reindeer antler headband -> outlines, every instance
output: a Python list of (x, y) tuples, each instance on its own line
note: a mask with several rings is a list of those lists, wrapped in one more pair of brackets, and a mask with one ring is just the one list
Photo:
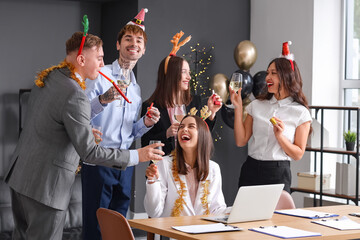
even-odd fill
[(169, 41), (173, 44), (173, 47), (170, 53), (167, 57), (165, 61), (165, 67), (164, 65), (165, 74), (167, 73), (168, 63), (170, 59), (171, 56), (176, 56), (177, 51), (179, 50), (181, 46), (185, 45), (186, 43), (190, 41), (191, 37), (191, 35), (189, 36), (179, 43), (178, 43), (180, 39), (184, 34), (184, 32), (180, 31), (181, 32), (177, 33), (174, 35), (172, 40)]

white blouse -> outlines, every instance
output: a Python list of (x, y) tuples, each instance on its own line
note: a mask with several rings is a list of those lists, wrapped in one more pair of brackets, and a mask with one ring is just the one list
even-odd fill
[(296, 128), (306, 122), (311, 122), (312, 120), (311, 115), (308, 109), (300, 104), (294, 101), (292, 97), (288, 97), (278, 101), (274, 96), (269, 100), (254, 100), (246, 107), (246, 111), (253, 117), (252, 135), (248, 144), (248, 155), (257, 160), (292, 160), (284, 151), (279, 144), (273, 132), (273, 128), (272, 124), (269, 120), (274, 116), (282, 120), (285, 126), (283, 133), (283, 135), (293, 144)]
[[(175, 182), (172, 172), (172, 164), (173, 158), (170, 156), (166, 156), (163, 160), (158, 163), (158, 168), (160, 181), (150, 184), (146, 183), (146, 193), (144, 201), (144, 206), (147, 213), (150, 217), (170, 217), (175, 202), (179, 196), (178, 191), (180, 190), (180, 186), (178, 182)], [(220, 169), (218, 164), (210, 160), (209, 163), (209, 174), (206, 180), (209, 180), (207, 201), (210, 214), (225, 214), (226, 206), (222, 190), (222, 181)], [(187, 192), (184, 197), (185, 205), (180, 215), (183, 216), (205, 215), (205, 209), (202, 204), (201, 198), (203, 197), (203, 181), (200, 181), (195, 199), (195, 204), (193, 205), (190, 198), (190, 196)], [(179, 174), (180, 180), (186, 184), (186, 190), (189, 190), (185, 175)]]

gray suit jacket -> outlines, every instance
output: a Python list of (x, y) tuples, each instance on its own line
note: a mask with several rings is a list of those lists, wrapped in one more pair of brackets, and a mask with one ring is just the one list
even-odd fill
[(45, 86), (41, 88), (35, 86), (30, 95), (26, 121), (18, 143), (10, 163), (9, 169), (5, 176), (5, 180), (15, 191), (51, 207), (62, 210), (67, 209), (75, 176), (75, 172), (79, 163), (80, 158), (86, 162), (124, 170), (128, 164), (130, 155), (128, 150), (112, 149), (106, 149), (95, 144), (90, 123), (90, 104), (87, 97), (75, 80), (69, 78), (69, 69), (65, 68), (52, 71), (45, 81)]

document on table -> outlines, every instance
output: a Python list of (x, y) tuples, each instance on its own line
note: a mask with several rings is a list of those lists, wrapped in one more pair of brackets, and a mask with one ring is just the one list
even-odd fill
[(352, 220), (345, 216), (341, 217), (343, 218), (337, 219), (324, 219), (315, 221), (311, 221), (311, 222), (333, 228), (340, 230), (355, 230), (360, 229), (360, 224)]
[(275, 211), (275, 213), (293, 216), (295, 216), (313, 219), (323, 218), (332, 217), (336, 217), (340, 215), (330, 213), (314, 211), (310, 210), (300, 209), (288, 209), (286, 210), (279, 210)]
[(182, 232), (195, 234), (204, 233), (218, 232), (231, 231), (239, 231), (244, 229), (235, 226), (223, 224), (224, 223), (216, 223), (214, 224), (192, 225), (180, 226), (172, 226), (172, 228)]
[(313, 232), (306, 231), (289, 227), (285, 226), (271, 226), (267, 227), (262, 227), (249, 229), (249, 230), (269, 235), (277, 237), (286, 239), (291, 238), (310, 237), (315, 236), (321, 236), (321, 233)]

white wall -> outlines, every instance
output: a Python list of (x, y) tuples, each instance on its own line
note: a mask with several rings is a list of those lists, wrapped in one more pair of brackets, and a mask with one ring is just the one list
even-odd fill
[[(252, 69), (253, 74), (261, 70), (266, 70), (268, 64), (271, 59), (279, 56), (282, 48), (282, 42), (290, 40), (294, 43), (290, 47), (290, 51), (294, 54), (302, 75), (303, 81), (303, 90), (309, 102), (309, 105), (332, 105), (337, 106), (341, 104), (339, 91), (341, 58), (340, 56), (341, 42), (341, 0), (274, 0), (270, 1), (256, 0), (251, 0), (251, 19), (250, 38), (257, 48), (258, 52), (258, 58)], [(335, 146), (339, 144), (337, 131), (334, 131), (340, 126), (338, 116), (335, 112), (325, 115), (326, 118), (325, 127), (330, 130), (330, 145)], [(297, 185), (297, 172), (310, 170), (310, 153), (305, 153), (303, 159), (297, 162), (293, 162), (291, 167), (293, 175), (293, 186)], [(325, 172), (332, 172), (332, 164), (335, 164), (335, 160), (331, 161), (329, 158), (337, 159), (335, 155), (331, 156), (326, 156), (327, 160), (324, 169)], [(293, 193), (297, 207), (302, 207), (302, 194)]]

